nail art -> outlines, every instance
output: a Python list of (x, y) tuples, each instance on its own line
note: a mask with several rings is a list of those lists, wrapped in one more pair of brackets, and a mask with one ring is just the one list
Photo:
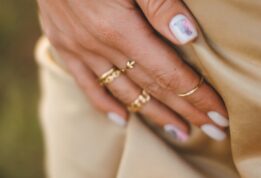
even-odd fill
[(213, 111), (209, 111), (211, 112), (208, 112), (208, 115), (211, 120), (216, 124), (222, 127), (228, 127), (229, 125), (229, 123), (228, 119), (227, 119), (223, 116), (217, 112)]
[(184, 132), (175, 126), (170, 124), (168, 124), (164, 126), (164, 128), (165, 132), (169, 134), (175, 139), (179, 141), (184, 142), (188, 139), (188, 135)]
[(119, 115), (113, 112), (111, 112), (107, 114), (109, 119), (118, 125), (123, 126), (127, 125), (126, 124), (126, 120)]
[(198, 36), (198, 35), (197, 31), (193, 25), (186, 16), (182, 15), (183, 14), (179, 14), (172, 18), (169, 25), (170, 29), (178, 41), (180, 41), (180, 43), (184, 44), (192, 40)]
[(202, 131), (211, 138), (215, 140), (220, 141), (224, 140), (226, 138), (226, 134), (221, 130), (215, 126), (211, 124), (204, 124), (206, 125), (202, 125), (201, 128)]

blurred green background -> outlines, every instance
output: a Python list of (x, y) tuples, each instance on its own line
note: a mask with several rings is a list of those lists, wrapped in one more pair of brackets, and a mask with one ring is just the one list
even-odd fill
[(37, 78), (37, 67), (34, 61), (33, 51), (36, 42), (40, 35), (39, 24), (38, 26), (36, 0), (0, 0), (0, 178), (43, 178), (43, 159), (42, 138), (37, 113), (38, 102), (39, 94)]

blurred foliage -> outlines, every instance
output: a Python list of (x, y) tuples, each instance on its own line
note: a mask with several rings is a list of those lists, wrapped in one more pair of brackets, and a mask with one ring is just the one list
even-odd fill
[(33, 54), (34, 46), (40, 33), (38, 24), (36, 2), (33, 0), (0, 0), (0, 178), (43, 178), (43, 157), (42, 140), (37, 113), (37, 102), (39, 95), (37, 84), (37, 72)]

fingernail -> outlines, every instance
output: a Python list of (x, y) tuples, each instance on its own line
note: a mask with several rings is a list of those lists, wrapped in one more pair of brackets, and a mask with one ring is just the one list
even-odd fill
[(215, 140), (220, 141), (224, 140), (226, 138), (226, 134), (221, 130), (215, 126), (211, 124), (206, 124), (201, 126), (202, 131), (206, 134), (211, 138)]
[(179, 42), (183, 44), (184, 44), (192, 40), (198, 36), (198, 35), (197, 31), (193, 25), (187, 17), (181, 14), (179, 14), (172, 18), (169, 25), (171, 31)]
[(227, 119), (223, 116), (217, 112), (213, 111), (209, 111), (211, 112), (208, 112), (208, 115), (211, 120), (218, 125), (223, 127), (227, 127), (229, 126), (229, 122), (228, 119)]
[(184, 142), (187, 140), (188, 140), (188, 134), (187, 134), (175, 126), (170, 124), (168, 124), (164, 126), (164, 128), (165, 132), (169, 134), (175, 139), (179, 141)]
[(127, 125), (126, 124), (126, 120), (119, 115), (113, 112), (109, 112), (111, 113), (108, 113), (108, 118), (112, 121), (118, 125), (123, 126)]

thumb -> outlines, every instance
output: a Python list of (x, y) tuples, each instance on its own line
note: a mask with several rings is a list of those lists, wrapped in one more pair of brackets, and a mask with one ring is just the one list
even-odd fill
[(175, 44), (180, 45), (188, 43), (194, 40), (198, 36), (196, 23), (194, 19), (188, 10), (183, 3), (179, 0), (136, 0), (136, 1), (142, 10), (148, 20), (155, 29), (162, 35)]

